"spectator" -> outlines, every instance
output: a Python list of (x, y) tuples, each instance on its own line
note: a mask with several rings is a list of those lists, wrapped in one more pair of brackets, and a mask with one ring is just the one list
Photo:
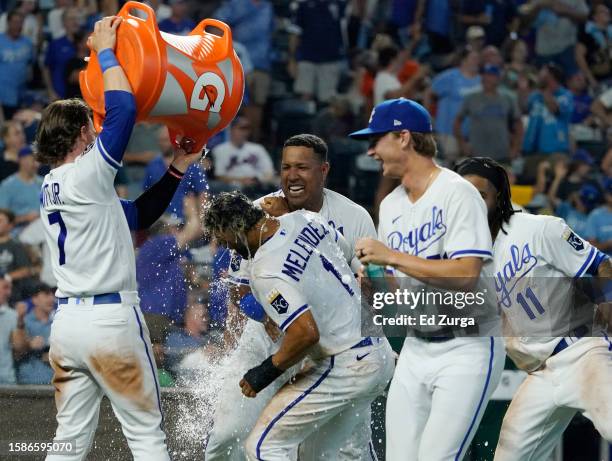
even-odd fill
[(183, 327), (175, 329), (168, 334), (165, 344), (168, 367), (171, 369), (188, 353), (206, 344), (207, 342), (207, 335), (210, 325), (210, 321), (207, 308), (201, 299), (191, 299), (188, 306), (185, 310), (184, 316)]
[[(165, 213), (170, 214), (184, 221), (184, 198), (190, 195), (196, 197), (201, 210), (205, 202), (208, 189), (207, 178), (200, 164), (196, 163), (189, 166), (174, 195)], [(157, 136), (160, 154), (152, 160), (146, 167), (145, 178), (142, 189), (146, 190), (154, 184), (165, 174), (173, 160), (174, 153), (173, 146), (166, 127), (162, 126), (158, 130)]]
[(0, 209), (0, 276), (12, 283), (12, 294), (11, 301), (18, 301), (24, 299), (31, 290), (32, 277), (38, 274), (40, 268), (31, 265), (27, 254), (24, 247), (19, 243), (11, 238), (11, 232), (13, 228), (14, 220), (14, 215), (10, 210)]
[[(167, 215), (159, 222), (155, 226), (152, 237), (143, 244), (138, 253), (136, 261), (136, 269), (141, 308), (144, 313), (164, 315), (176, 323), (180, 323), (183, 319), (187, 301), (187, 285), (181, 262), (185, 255), (189, 244), (202, 235), (198, 211), (197, 200), (193, 197), (186, 197), (184, 210), (186, 221), (183, 228), (179, 228), (180, 223), (177, 219)], [(164, 227), (164, 222), (169, 225), (169, 229)]]
[[(23, 36), (29, 38), (32, 43), (37, 49), (42, 39), (42, 30), (41, 25), (42, 19), (37, 10), (38, 8), (38, 0), (21, 0), (17, 2), (15, 10), (22, 14), (24, 18), (23, 29)], [(3, 13), (0, 17), (0, 33), (7, 33), (8, 17), (9, 13)]]
[[(453, 135), (453, 123), (467, 94), (481, 90), (481, 81), (479, 73), (480, 57), (478, 53), (465, 48), (461, 54), (461, 60), (459, 66), (445, 71), (437, 75), (433, 80), (431, 89), (427, 99), (431, 99), (432, 94), (438, 99), (436, 111), (435, 128), (438, 139), (438, 145), (444, 158), (451, 161), (456, 158), (459, 152), (458, 142)], [(428, 105), (432, 105), (430, 100)]]
[(583, 184), (579, 191), (572, 192), (567, 199), (560, 202), (555, 209), (555, 214), (564, 219), (569, 227), (575, 231), (578, 235), (582, 236), (586, 235), (588, 231), (587, 224), (588, 216), (591, 211), (597, 204), (600, 198), (600, 193), (597, 188), (590, 184)]
[(612, 88), (610, 88), (597, 97), (594, 101), (591, 106), (591, 112), (595, 117), (597, 121), (601, 124), (604, 129), (606, 129), (612, 126), (612, 113), (609, 112), (612, 107)]
[(20, 233), (18, 237), (19, 241), (29, 249), (29, 253), (35, 258), (35, 260), (40, 262), (42, 266), (40, 273), (40, 281), (49, 286), (53, 287), (57, 286), (56, 280), (52, 270), (51, 252), (45, 240), (44, 230), (44, 226), (41, 219), (37, 219), (24, 228)]
[(141, 2), (150, 6), (155, 12), (156, 18), (158, 23), (166, 19), (171, 17), (172, 13), (172, 9), (168, 5), (164, 4), (163, 0), (148, 0)]
[(143, 121), (135, 124), (134, 129), (132, 133), (126, 149), (126, 153), (124, 157), (124, 163), (130, 164), (145, 165), (159, 155), (159, 144), (158, 140), (159, 130), (162, 125), (152, 123)]
[(321, 103), (327, 103), (332, 96), (336, 94), (341, 72), (341, 63), (344, 53), (343, 37), (341, 29), (341, 20), (344, 14), (345, 2), (340, 0), (313, 0), (306, 2), (301, 1), (295, 3), (295, 27), (290, 37), (289, 50), (289, 73), (295, 78), (294, 91), (307, 100), (315, 100)]
[(51, 34), (51, 39), (54, 40), (62, 37), (67, 34), (64, 24), (64, 13), (66, 9), (72, 8), (76, 5), (74, 0), (54, 0), (55, 6), (47, 15), (47, 20), (48, 28)]
[(251, 127), (247, 118), (239, 116), (233, 120), (230, 130), (230, 140), (214, 148), (212, 153), (216, 178), (226, 183), (238, 185), (242, 187), (255, 186), (261, 183), (271, 183), (275, 176), (274, 167), (269, 154), (263, 146), (259, 144), (248, 142)]
[(54, 373), (49, 363), (49, 339), (54, 310), (54, 296), (50, 287), (41, 284), (35, 288), (32, 298), (33, 307), (31, 311), (18, 320), (18, 325), (13, 338), (13, 346), (15, 357), (17, 361), (17, 380), (19, 384), (50, 384)]
[(42, 186), (43, 180), (37, 173), (39, 166), (38, 162), (34, 158), (31, 146), (25, 146), (19, 151), (18, 158), (18, 171), (4, 180), (0, 184), (0, 208), (6, 208), (11, 210), (15, 215), (15, 225), (19, 227), (23, 227), (40, 217), (39, 202), (40, 191)]
[[(520, 147), (522, 142), (523, 128), (519, 110), (515, 100), (505, 93), (500, 92), (499, 86), (501, 71), (497, 66), (485, 65), (481, 72), (482, 90), (471, 94), (466, 97), (454, 123), (454, 135), (458, 140), (463, 155), (470, 155), (487, 156), (502, 161), (512, 158), (516, 158), (520, 153)], [(466, 117), (469, 121), (469, 127), (467, 139), (462, 136), (461, 128)]]
[(481, 65), (491, 65), (499, 67), (501, 69), (504, 65), (504, 60), (499, 49), (493, 45), (485, 46), (481, 52)]
[(590, 242), (600, 250), (612, 256), (612, 178), (607, 177), (604, 181), (604, 204), (594, 210), (588, 215), (585, 234), (584, 235)]
[(569, 125), (573, 110), (573, 101), (572, 94), (562, 86), (563, 80), (563, 73), (559, 67), (553, 64), (547, 64), (541, 69), (539, 75), (540, 90), (534, 92), (530, 97), (528, 102), (529, 114), (529, 119), (523, 145), (523, 151), (530, 155), (525, 164), (525, 174), (527, 178), (533, 178), (537, 166), (542, 159), (552, 154), (569, 152), (570, 145), (569, 134)]
[(580, 192), (581, 188), (586, 184), (591, 183), (590, 185), (597, 189), (597, 185), (590, 181), (590, 177), (594, 164), (593, 159), (589, 153), (582, 149), (578, 149), (572, 157), (569, 163), (564, 159), (558, 159), (555, 164), (554, 169), (554, 177), (549, 189), (548, 194), (549, 199), (554, 207), (558, 207), (560, 203), (569, 201), (572, 194)]
[(600, 3), (594, 6), (592, 19), (585, 24), (581, 29), (575, 51), (576, 62), (586, 77), (590, 86), (595, 87), (602, 81), (608, 80), (612, 78), (612, 27), (609, 7), (604, 3)]
[[(419, 7), (419, 1), (409, 0), (392, 0), (389, 10), (388, 25), (392, 31), (392, 35), (396, 37), (396, 41), (403, 47), (409, 46), (411, 42), (418, 41), (421, 35), (421, 23), (415, 21), (417, 10)], [(362, 16), (365, 21), (368, 17), (368, 10), (372, 9), (371, 2), (363, 2), (363, 9)]]
[(415, 89), (426, 74), (428, 69), (424, 66), (420, 66), (416, 72), (402, 84), (397, 76), (401, 65), (400, 54), (397, 48), (393, 47), (390, 47), (380, 50), (378, 60), (379, 70), (376, 75), (374, 82), (374, 104), (376, 105), (387, 99), (392, 99), (401, 97), (414, 98)]
[(79, 74), (81, 70), (84, 70), (87, 64), (85, 58), (89, 56), (90, 52), (89, 48), (87, 45), (89, 34), (84, 31), (79, 31), (75, 34), (74, 38), (76, 46), (76, 55), (66, 62), (64, 78), (65, 94), (65, 98), (82, 98), (79, 80)]
[(420, 23), (423, 12), (425, 16), (424, 24), (432, 54), (437, 55), (445, 55), (453, 52), (454, 46), (451, 40), (452, 17), (451, 0), (430, 0), (426, 2), (426, 9), (422, 7), (417, 8), (415, 14), (417, 18), (416, 21)]
[(195, 28), (196, 24), (188, 15), (189, 11), (189, 4), (184, 0), (170, 0), (169, 3), (171, 7), (171, 15), (170, 17), (159, 22), (159, 28), (161, 31), (177, 35), (187, 35)]
[(46, 52), (44, 64), (42, 71), (49, 99), (52, 101), (65, 97), (66, 93), (65, 77), (67, 64), (77, 53), (77, 39), (76, 35), (80, 28), (80, 15), (78, 9), (70, 7), (63, 10), (62, 17), (65, 35), (55, 39), (50, 42)]
[(511, 1), (485, 0), (485, 12), (489, 20), (485, 25), (485, 31), (487, 35), (487, 43), (501, 48), (508, 36), (512, 37), (518, 31), (520, 23), (516, 6), (518, 2)]
[(22, 35), (24, 15), (15, 9), (8, 13), (6, 33), (0, 34), (0, 102), (5, 120), (12, 118), (19, 108), (30, 72), (30, 66), (33, 62), (34, 54), (33, 44), (29, 38)]
[(593, 100), (589, 92), (585, 75), (579, 70), (568, 79), (568, 88), (572, 94), (573, 102), (573, 110), (571, 118), (571, 124), (587, 124), (590, 122), (591, 114), (591, 107)]
[[(85, 19), (84, 29), (90, 32), (94, 31), (95, 23), (105, 17), (115, 15), (119, 9), (118, 0), (86, 0), (87, 4), (87, 16)], [(158, 22), (161, 20), (157, 17)]]
[(511, 91), (515, 94), (522, 113), (526, 111), (529, 95), (534, 88), (537, 78), (537, 71), (532, 65), (528, 63), (528, 51), (527, 44), (522, 40), (518, 39), (512, 41), (507, 49), (508, 57), (508, 63), (504, 66), (505, 71), (503, 82), (504, 87)]
[(274, 28), (274, 9), (270, 1), (264, 0), (226, 0), (214, 14), (215, 17), (227, 23), (232, 29), (232, 36), (234, 40), (244, 45), (247, 50), (254, 70), (246, 75), (249, 92), (249, 103), (244, 109), (246, 117), (250, 120), (253, 128), (253, 139), (259, 142), (263, 108), (268, 98), (270, 83), (272, 33)]
[(536, 41), (535, 48), (537, 60), (540, 65), (553, 62), (562, 68), (570, 75), (577, 69), (574, 50), (577, 39), (577, 26), (586, 21), (589, 10), (585, 0), (531, 0), (519, 7), (519, 11), (527, 22), (532, 22), (536, 30)]
[(17, 327), (17, 312), (9, 306), (9, 299), (11, 296), (11, 283), (7, 280), (0, 278), (0, 385), (9, 385), (16, 384), (16, 377), (15, 372), (11, 338)]
[(335, 139), (345, 141), (348, 133), (354, 131), (358, 124), (355, 115), (352, 110), (351, 102), (348, 97), (337, 95), (330, 100), (330, 105), (320, 111), (313, 122), (313, 133), (329, 142)]
[(0, 181), (17, 172), (19, 168), (18, 158), (19, 152), (26, 144), (26, 140), (23, 127), (20, 122), (13, 120), (5, 122), (0, 130), (0, 137), (4, 146), (3, 158), (0, 161)]
[(468, 27), (465, 35), (466, 43), (467, 47), (474, 51), (481, 52), (485, 45), (485, 33), (484, 29), (480, 26), (476, 25), (471, 25), (473, 26)]

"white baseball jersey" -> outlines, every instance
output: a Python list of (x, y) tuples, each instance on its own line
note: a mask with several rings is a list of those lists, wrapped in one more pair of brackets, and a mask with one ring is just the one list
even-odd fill
[(130, 230), (120, 201), (115, 191), (113, 184), (117, 169), (120, 165), (108, 155), (99, 136), (74, 162), (66, 164), (52, 170), (45, 176), (41, 192), (41, 218), (44, 225), (46, 237), (51, 253), (53, 272), (57, 280), (57, 297), (77, 297), (125, 291), (136, 291), (135, 259)]
[[(386, 457), (387, 461), (412, 460), (462, 460), (485, 410), (487, 403), (501, 376), (505, 359), (503, 341), (495, 337), (499, 330), (499, 320), (493, 286), (482, 309), (475, 313), (478, 318), (479, 337), (445, 339), (443, 334), (438, 342), (412, 337), (405, 338), (387, 398), (386, 423)], [(492, 269), (492, 243), (488, 226), (486, 206), (478, 192), (469, 182), (450, 170), (443, 168), (422, 196), (414, 204), (409, 198), (403, 186), (398, 187), (380, 204), (379, 239), (395, 250), (426, 259), (456, 259), (466, 257), (476, 257), (486, 260), (481, 271), (479, 283), (486, 282), (485, 274)], [(393, 271), (396, 276), (403, 277), (399, 283), (405, 289), (423, 287), (421, 282), (410, 278), (398, 271)], [(419, 330), (441, 330), (440, 325), (430, 327), (416, 326)], [(421, 305), (418, 310), (438, 307)], [(444, 437), (439, 436), (443, 429)]]
[[(319, 213), (330, 226), (344, 236), (352, 251), (358, 239), (367, 237), (376, 238), (376, 231), (372, 218), (364, 208), (339, 193), (328, 189), (324, 189), (323, 196), (323, 204)], [(234, 253), (228, 272), (229, 281), (239, 284), (248, 284), (248, 261), (242, 259)], [(280, 190), (254, 201), (257, 206), (267, 197), (284, 196), (283, 192)], [(361, 264), (353, 251), (351, 266), (354, 272), (358, 270)]]
[(550, 356), (561, 337), (570, 335), (566, 340), (573, 343), (571, 332), (580, 327), (586, 326), (590, 329), (584, 335), (590, 334), (593, 318), (593, 311), (589, 309), (574, 309), (573, 286), (572, 279), (582, 277), (595, 261), (601, 261), (605, 256), (586, 241), (573, 232), (561, 218), (518, 213), (513, 215), (504, 229), (507, 233), (499, 232), (494, 244), (495, 288), (504, 315), (504, 324), (508, 353), (519, 367), (528, 371), (536, 369)]
[[(263, 360), (278, 349), (278, 343), (273, 343), (260, 323), (249, 319), (236, 349), (231, 358), (232, 367), (228, 367), (223, 374), (224, 381), (229, 384), (223, 386), (215, 412), (215, 421), (206, 450), (206, 459), (243, 460), (246, 456), (242, 450), (243, 441), (254, 426), (256, 420), (272, 397), (283, 384), (283, 379), (278, 380), (260, 393), (256, 399), (246, 399), (242, 397), (239, 386), (234, 386), (249, 368)], [(360, 237), (375, 237), (376, 233), (372, 219), (366, 210), (342, 195), (325, 188), (322, 208), (319, 213), (326, 222), (344, 236), (351, 248), (351, 253), (354, 258), (351, 262), (352, 269), (356, 271), (360, 264), (354, 253), (354, 245)], [(343, 448), (338, 454), (337, 460), (354, 460), (363, 459), (370, 451), (370, 411), (362, 411), (359, 416), (361, 420)], [(249, 284), (250, 270), (248, 261), (233, 253), (227, 280), (240, 284)], [(315, 441), (308, 441), (301, 447), (307, 451), (312, 450), (317, 453), (318, 447)], [(259, 204), (266, 197), (283, 195), (282, 190), (256, 200), (255, 204)], [(301, 457), (309, 459), (302, 452)]]
[(358, 343), (362, 337), (360, 333), (360, 290), (352, 271), (347, 262), (352, 258), (352, 250), (341, 234), (326, 224), (318, 214), (301, 210), (281, 216), (279, 230), (258, 249), (251, 261), (250, 270), (251, 289), (256, 299), (264, 308), (268, 316), (284, 331), (301, 315), (310, 310), (318, 326), (320, 335), (319, 343), (311, 355), (314, 359), (336, 354), (346, 350)]
[[(477, 257), (489, 261), (492, 257), (492, 243), (487, 221), (486, 206), (476, 189), (467, 181), (457, 174), (442, 167), (440, 173), (421, 197), (413, 204), (404, 187), (400, 185), (383, 200), (380, 207), (378, 238), (392, 249), (422, 258), (434, 260), (445, 259), (456, 259), (466, 257)], [(424, 284), (390, 267), (386, 270), (398, 277), (403, 277), (400, 283), (404, 288), (417, 289)], [(495, 318), (497, 313), (491, 287), (491, 299), (482, 310), (476, 312), (482, 320)], [(484, 263), (481, 273), (481, 283), (485, 283), (487, 275), (492, 276), (492, 265)]]

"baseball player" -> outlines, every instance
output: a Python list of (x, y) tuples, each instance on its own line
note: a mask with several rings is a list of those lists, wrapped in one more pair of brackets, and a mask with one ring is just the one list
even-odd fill
[[(206, 448), (206, 460), (211, 461), (217, 459), (244, 460), (243, 443), (265, 406), (283, 383), (280, 379), (260, 392), (257, 399), (246, 399), (241, 395), (239, 387), (235, 385), (249, 368), (278, 350), (279, 343), (272, 340), (266, 331), (263, 308), (257, 304), (248, 288), (249, 280), (248, 261), (235, 254), (230, 265), (228, 277), (232, 283), (240, 286), (239, 305), (252, 317), (247, 322), (238, 344), (229, 361), (231, 365), (224, 370), (223, 379), (226, 384), (218, 397), (213, 427)], [(325, 188), (324, 183), (330, 167), (327, 161), (327, 145), (321, 138), (307, 133), (290, 137), (284, 144), (281, 163), (281, 191), (262, 198), (255, 202), (272, 215), (279, 216), (290, 211), (304, 209), (319, 213), (330, 226), (341, 233), (353, 249), (358, 238), (377, 235), (373, 222), (365, 209), (340, 194)], [(361, 420), (354, 433), (338, 455), (339, 460), (376, 459), (371, 439), (370, 415), (368, 411), (361, 414)], [(301, 448), (301, 459), (316, 456), (316, 443), (308, 441)], [(351, 264), (355, 272), (361, 264), (355, 257)]]
[(593, 309), (575, 309), (572, 305), (572, 281), (576, 278), (591, 276), (610, 280), (612, 269), (609, 258), (573, 232), (561, 218), (527, 214), (513, 210), (510, 199), (510, 188), (506, 172), (500, 165), (488, 158), (470, 158), (457, 165), (457, 172), (474, 184), (487, 204), (491, 234), (494, 240), (494, 265), (497, 295), (504, 314), (504, 329), (513, 333), (506, 340), (507, 351), (518, 367), (529, 373), (514, 397), (504, 419), (495, 455), (495, 461), (547, 460), (575, 413), (580, 412), (590, 419), (603, 438), (612, 443), (612, 394), (609, 386), (612, 381), (612, 343), (605, 328), (597, 328), (593, 321)]
[[(381, 202), (378, 233), (380, 241), (365, 238), (357, 243), (356, 250), (362, 262), (386, 266), (397, 276), (406, 276), (412, 279), (398, 280), (402, 285), (411, 280), (433, 283), (442, 288), (457, 290), (471, 290), (486, 271), (487, 261), (491, 259), (491, 240), (487, 224), (485, 206), (474, 187), (454, 172), (438, 166), (434, 161), (436, 146), (432, 133), (430, 116), (422, 106), (411, 100), (401, 98), (383, 102), (374, 108), (367, 128), (351, 134), (352, 138), (370, 138), (368, 154), (381, 162), (384, 176), (401, 178), (401, 184)], [(476, 332), (440, 328), (425, 335), (418, 328), (405, 340), (387, 398), (386, 415), (386, 459), (390, 461), (401, 460), (437, 461), (462, 459), (477, 428), (488, 401), (500, 378), (505, 358), (503, 341), (495, 337), (501, 331), (494, 300), (491, 307), (478, 321), (479, 337), (462, 337)]]
[(57, 282), (58, 309), (52, 326), (50, 338), (50, 362), (53, 368), (58, 427), (54, 440), (75, 441), (76, 454), (49, 454), (47, 460), (84, 459), (90, 448), (98, 421), (100, 401), (104, 395), (108, 397), (121, 424), (134, 458), (138, 460), (168, 460), (159, 395), (159, 389), (148, 330), (139, 307), (135, 273), (135, 259), (130, 230), (147, 228), (161, 215), (169, 203), (185, 170), (200, 156), (178, 150), (173, 163), (164, 177), (134, 202), (120, 201), (112, 185), (135, 121), (136, 105), (129, 83), (113, 52), (121, 17), (107, 17), (97, 22), (89, 44), (97, 54), (103, 74), (106, 116), (101, 133), (96, 137), (89, 109), (80, 99), (54, 101), (45, 110), (37, 132), (37, 159), (53, 168), (45, 177), (41, 192), (41, 214), (47, 244), (51, 250), (53, 272)]
[(391, 348), (385, 339), (360, 336), (360, 289), (348, 263), (353, 257), (352, 250), (340, 233), (326, 224), (317, 213), (298, 211), (276, 218), (270, 217), (239, 192), (221, 194), (213, 200), (205, 213), (204, 224), (220, 243), (250, 259), (250, 286), (253, 294), (270, 318), (284, 333), (279, 350), (245, 373), (239, 384), (246, 397), (254, 397), (278, 378), (291, 366), (302, 362), (301, 372), (283, 386), (272, 398), (259, 417), (245, 444), (247, 457), (252, 460), (290, 460), (299, 444), (316, 432), (319, 459), (334, 459), (358, 422), (354, 415), (368, 411), (373, 399), (383, 391), (393, 372), (393, 357)]

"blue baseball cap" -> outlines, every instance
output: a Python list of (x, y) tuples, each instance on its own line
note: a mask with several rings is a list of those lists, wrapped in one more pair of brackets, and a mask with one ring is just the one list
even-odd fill
[(349, 137), (356, 139), (365, 139), (373, 135), (396, 131), (406, 130), (423, 133), (430, 133), (433, 131), (431, 118), (427, 110), (421, 105), (415, 101), (404, 98), (400, 98), (385, 101), (377, 105), (372, 111), (369, 122), (368, 127), (349, 134)]
[(23, 147), (18, 151), (18, 158), (21, 158), (33, 154), (33, 150), (31, 146), (29, 145), (27, 145)]
[(500, 76), (501, 74), (501, 70), (498, 66), (491, 64), (485, 64), (481, 69), (481, 74), (486, 74)]
[(593, 165), (594, 161), (592, 157), (589, 153), (589, 152), (584, 149), (577, 149), (572, 157), (571, 156), (571, 161), (576, 162), (581, 162), (585, 163), (589, 165)]

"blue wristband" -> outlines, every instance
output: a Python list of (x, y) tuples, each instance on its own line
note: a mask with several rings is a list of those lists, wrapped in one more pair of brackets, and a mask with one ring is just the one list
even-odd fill
[(111, 68), (119, 65), (115, 55), (112, 49), (107, 48), (98, 53), (98, 60), (103, 74), (107, 70)]
[(256, 321), (261, 322), (265, 319), (265, 311), (263, 307), (257, 301), (253, 294), (249, 293), (241, 298), (239, 305), (240, 310), (248, 317)]

